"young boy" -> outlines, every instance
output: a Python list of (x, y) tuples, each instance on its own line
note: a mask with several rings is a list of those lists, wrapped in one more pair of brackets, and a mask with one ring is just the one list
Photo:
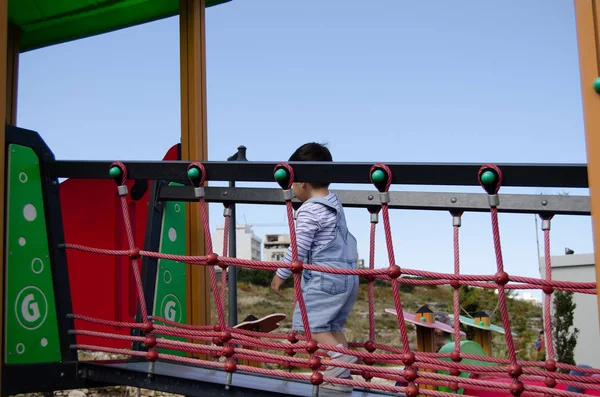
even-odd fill
[[(293, 183), (293, 193), (302, 203), (296, 214), (296, 236), (299, 260), (305, 263), (334, 268), (357, 269), (357, 243), (355, 238), (348, 230), (344, 212), (338, 197), (328, 190), (329, 184), (323, 183)], [(329, 273), (304, 270), (302, 276), (302, 290), (312, 337), (316, 342), (347, 348), (348, 343), (342, 331), (356, 299), (358, 289), (359, 279), (356, 275), (336, 275)], [(317, 161), (321, 162), (332, 161), (331, 153), (323, 145), (315, 143), (307, 143), (298, 148), (288, 161)], [(291, 274), (291, 269), (279, 268), (274, 276), (271, 286), (275, 293), (279, 294), (280, 287)], [(351, 378), (350, 372), (347, 368), (329, 367), (324, 373), (325, 377)], [(304, 331), (299, 305), (295, 306), (292, 327), (300, 332)], [(356, 357), (329, 351), (328, 355), (333, 359), (353, 364), (357, 361)], [(352, 387), (323, 383), (322, 387), (343, 391), (352, 390)], [(290, 246), (283, 261), (290, 263), (292, 259)]]

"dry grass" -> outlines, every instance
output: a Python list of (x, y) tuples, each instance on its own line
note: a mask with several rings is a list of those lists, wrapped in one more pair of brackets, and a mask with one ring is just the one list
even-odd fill
[[(274, 313), (284, 313), (287, 317), (280, 325), (278, 333), (285, 333), (291, 331), (293, 303), (293, 288), (283, 289), (280, 296), (275, 295), (269, 288), (245, 283), (238, 283), (238, 321), (241, 322), (247, 316), (251, 314), (259, 318)], [(401, 346), (397, 316), (383, 312), (385, 308), (394, 308), (391, 286), (387, 284), (382, 286), (376, 286), (374, 292), (374, 304), (376, 342), (397, 347)], [(450, 287), (430, 286), (417, 286), (412, 293), (401, 292), (401, 296), (403, 308), (406, 312), (414, 313), (419, 307), (426, 304), (435, 312), (452, 313), (452, 291)], [(361, 283), (356, 303), (346, 325), (345, 334), (348, 340), (354, 342), (363, 342), (369, 339), (368, 290), (368, 285)], [(504, 335), (494, 334), (494, 357), (506, 357)], [(532, 329), (538, 329), (541, 316), (541, 309), (531, 306), (530, 311), (535, 314), (532, 318)], [(411, 347), (415, 348), (416, 340), (416, 333), (414, 325), (406, 322)], [(531, 346), (533, 342), (528, 335), (519, 335), (520, 344), (524, 346)], [(213, 324), (217, 322), (216, 312), (213, 304), (212, 317)], [(528, 355), (521, 355), (521, 359), (528, 359)]]
[[(280, 296), (275, 295), (269, 288), (245, 283), (238, 283), (238, 321), (241, 322), (247, 316), (251, 314), (259, 318), (274, 313), (283, 313), (288, 317), (280, 324), (280, 328), (277, 332), (285, 333), (291, 331), (293, 306), (293, 289), (289, 288), (283, 290)], [(391, 286), (376, 286), (374, 292), (375, 297), (374, 304), (376, 342), (394, 346), (400, 346), (400, 341), (397, 317), (384, 312), (384, 308), (394, 308)], [(348, 341), (363, 342), (369, 339), (368, 288), (367, 284), (360, 284), (356, 303), (346, 325), (345, 333)], [(446, 311), (451, 300), (451, 292), (447, 289), (417, 287), (413, 293), (401, 293), (404, 310), (414, 313), (420, 306), (427, 304), (432, 310)], [(411, 345), (417, 341), (413, 325), (407, 324)], [(212, 316), (213, 323), (218, 322), (216, 311), (213, 305)]]

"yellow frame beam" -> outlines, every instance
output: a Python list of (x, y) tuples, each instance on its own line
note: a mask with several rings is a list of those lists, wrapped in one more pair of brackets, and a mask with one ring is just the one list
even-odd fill
[[(600, 0), (574, 0), (580, 68), (581, 87), (583, 106), (584, 123), (586, 136), (587, 164), (593, 230), (595, 267), (596, 273), (596, 283), (600, 286), (600, 94), (596, 92), (593, 87), (594, 80), (600, 76)], [(598, 319), (600, 322), (600, 294), (598, 294)]]
[[(0, 147), (5, 148), (5, 124), (16, 125), (17, 117), (17, 101), (19, 46), (19, 35), (18, 30), (15, 26), (8, 24), (8, 0), (0, 0), (0, 102), (0, 120), (4, 121), (0, 127)], [(0, 150), (0, 188), (5, 192), (5, 149)], [(0, 195), (0, 208), (4, 209), (0, 213), (0, 224), (4, 224), (5, 194)], [(4, 296), (4, 271), (0, 272), (0, 296)], [(1, 375), (4, 358), (0, 358), (0, 390), (2, 390), (2, 379)], [(4, 259), (4, 244), (0, 244), (0, 257)], [(0, 240), (4, 242), (4, 228), (0, 228)], [(0, 341), (4, 340), (3, 328), (0, 326)], [(0, 304), (0, 316), (4, 317), (4, 306)]]
[[(182, 160), (206, 161), (208, 156), (207, 149), (206, 69), (205, 22), (205, 0), (180, 0), (180, 34), (181, 108), (181, 152)], [(187, 264), (187, 323), (195, 325), (209, 325), (211, 320), (210, 287), (207, 267)], [(204, 233), (198, 203), (187, 203), (187, 219), (186, 223), (187, 255), (206, 255), (206, 250)]]
[[(7, 102), (7, 81), (8, 75), (7, 71), (8, 13), (8, 0), (0, 0), (0, 101), (5, 102), (0, 104), (0, 120), (6, 120)], [(5, 132), (5, 123), (1, 123), (0, 128), (0, 146), (3, 150), (0, 150), (0, 186), (3, 192), (5, 192)], [(0, 196), (0, 208), (2, 208), (0, 219), (0, 224), (4, 224), (5, 193)], [(4, 296), (4, 270), (0, 274), (0, 296)], [(1, 376), (4, 357), (0, 358), (0, 390), (2, 390), (2, 381)], [(4, 260), (4, 243), (0, 244), (0, 257)], [(4, 340), (3, 327), (0, 327), (0, 341)], [(0, 305), (0, 313), (4, 320), (4, 305)], [(0, 233), (1, 241), (4, 242), (4, 227)]]

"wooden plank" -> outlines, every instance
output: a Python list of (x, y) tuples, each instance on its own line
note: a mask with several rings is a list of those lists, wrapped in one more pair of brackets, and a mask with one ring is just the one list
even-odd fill
[[(417, 343), (417, 348), (418, 352), (435, 353), (434, 334), (435, 330), (432, 328), (423, 327), (416, 325)], [(436, 386), (428, 385), (420, 385), (421, 389), (429, 390), (433, 390), (437, 389)], [(422, 372), (435, 372), (434, 370), (421, 368), (419, 371)]]
[[(205, 39), (205, 0), (180, 0), (180, 47), (181, 89), (181, 152), (182, 160), (191, 160), (206, 161), (208, 157), (207, 151), (206, 68)], [(211, 306), (209, 277), (206, 267), (194, 266), (187, 264), (187, 312), (188, 324), (199, 325), (205, 325), (210, 324), (211, 318), (210, 312)], [(205, 255), (206, 247), (199, 206), (197, 203), (188, 203), (186, 228), (187, 248), (187, 255)]]
[[(594, 239), (594, 254), (597, 285), (600, 285), (600, 94), (593, 89), (593, 81), (600, 76), (600, 1), (594, 0), (574, 0), (580, 68), (581, 85), (586, 142), (591, 211)], [(598, 318), (600, 323), (600, 294), (598, 294)]]
[[(7, 46), (8, 16), (8, 0), (0, 0), (0, 101), (5, 102), (0, 104), (0, 120), (6, 120), (6, 114), (7, 106), (6, 102), (7, 96)], [(0, 197), (0, 206), (3, 210), (0, 213), (0, 224), (4, 225), (5, 191), (5, 123), (0, 123), (0, 146), (3, 150), (0, 150), (0, 187), (4, 193)], [(0, 238), (1, 243), (0, 246), (0, 257), (4, 259), (4, 252), (5, 230), (1, 227)], [(4, 270), (0, 274), (0, 296), (4, 297)], [(4, 349), (4, 329), (0, 326), (0, 340)], [(0, 392), (2, 389), (2, 381), (1, 377), (3, 360), (0, 360)], [(4, 320), (4, 301), (0, 308), (0, 314)], [(5, 354), (2, 350), (2, 358)]]

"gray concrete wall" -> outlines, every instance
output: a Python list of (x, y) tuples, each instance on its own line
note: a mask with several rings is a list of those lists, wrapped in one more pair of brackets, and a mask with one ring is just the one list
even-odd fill
[[(577, 364), (585, 364), (590, 365), (596, 368), (600, 368), (600, 330), (598, 316), (598, 307), (596, 295), (576, 293), (574, 295), (574, 303), (577, 305), (574, 316), (574, 326), (580, 330), (577, 345), (575, 351), (575, 359)], [(552, 279), (573, 282), (595, 282), (595, 277), (594, 254), (574, 254), (572, 255), (552, 256)], [(541, 278), (545, 278), (545, 265), (544, 258), (540, 258), (540, 272)]]

